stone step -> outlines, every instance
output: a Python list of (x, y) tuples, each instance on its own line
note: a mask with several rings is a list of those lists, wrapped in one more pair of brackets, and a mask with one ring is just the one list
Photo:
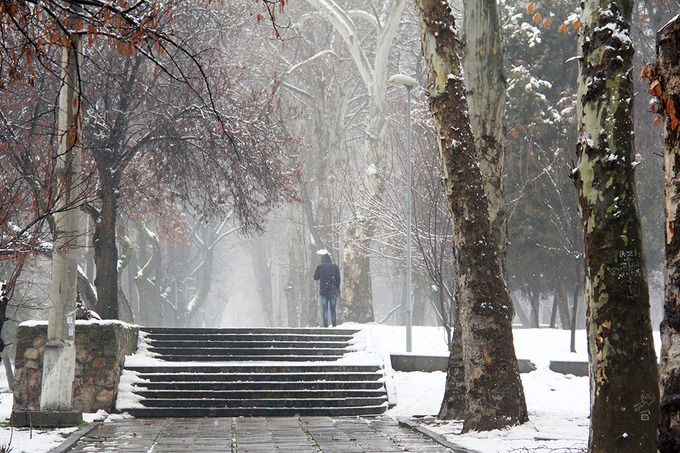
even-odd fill
[(231, 390), (220, 390), (212, 388), (207, 390), (136, 390), (132, 393), (148, 399), (163, 400), (199, 399), (214, 400), (269, 400), (287, 398), (295, 400), (309, 399), (374, 398), (385, 399), (385, 392), (380, 389), (340, 389), (336, 388), (324, 390), (312, 389), (297, 390), (287, 389), (276, 390), (266, 389)]
[[(163, 390), (198, 391), (212, 390), (217, 391), (261, 391), (265, 390), (276, 391), (280, 390), (293, 391), (308, 391), (323, 390), (342, 391), (347, 389), (362, 390), (379, 390), (384, 393), (383, 381), (378, 380), (371, 381), (259, 381), (250, 381), (218, 382), (212, 381), (204, 382), (200, 381), (192, 382), (141, 382), (133, 385), (136, 387), (151, 390)], [(133, 393), (140, 393), (136, 391)]]
[(348, 365), (333, 363), (350, 350), (350, 341), (357, 331), (346, 329), (326, 329), (310, 328), (292, 329), (271, 328), (240, 329), (236, 328), (212, 329), (142, 328), (148, 349), (160, 363), (143, 366), (127, 366), (124, 373), (135, 373), (138, 379), (133, 383), (132, 392), (143, 407), (117, 408), (139, 417), (280, 416), (299, 414), (316, 415), (372, 415), (384, 412), (388, 405), (382, 365)]
[(212, 334), (182, 333), (165, 334), (157, 333), (145, 333), (145, 337), (151, 341), (172, 341), (179, 340), (184, 341), (188, 340), (203, 341), (243, 341), (266, 342), (280, 342), (284, 341), (291, 342), (312, 342), (316, 343), (331, 342), (344, 342), (349, 343), (353, 337), (349, 335), (333, 335), (323, 336), (315, 334), (298, 334), (294, 333), (282, 334), (244, 334), (234, 333)]
[(216, 334), (267, 335), (308, 335), (331, 336), (347, 336), (351, 337), (360, 331), (354, 329), (304, 328), (180, 328), (158, 327), (143, 327), (139, 330), (154, 334), (199, 334), (203, 335)]
[(309, 372), (316, 373), (328, 373), (333, 374), (353, 372), (362, 372), (369, 373), (381, 371), (380, 365), (338, 365), (316, 364), (303, 365), (301, 364), (288, 364), (284, 365), (278, 364), (252, 365), (246, 364), (242, 365), (232, 364), (212, 364), (204, 366), (185, 366), (181, 365), (175, 366), (170, 365), (148, 366), (127, 366), (126, 370), (134, 371), (140, 373), (199, 373), (203, 374), (216, 373), (246, 373), (250, 374), (305, 373)]
[(252, 348), (230, 348), (214, 347), (192, 348), (170, 347), (159, 347), (152, 345), (149, 351), (166, 356), (185, 356), (196, 359), (199, 356), (221, 356), (225, 357), (238, 356), (271, 356), (275, 355), (284, 356), (334, 356), (338, 357), (343, 355), (343, 349), (311, 348), (264, 348), (260, 349)]
[(366, 372), (336, 373), (318, 373), (310, 372), (308, 373), (280, 373), (272, 374), (228, 373), (221, 374), (183, 373), (147, 373), (138, 375), (140, 378), (154, 382), (230, 382), (249, 381), (272, 382), (287, 382), (291, 381), (298, 382), (335, 381), (378, 381), (383, 378), (382, 374)]
[(199, 348), (227, 348), (244, 349), (248, 348), (263, 349), (295, 348), (310, 349), (334, 349), (345, 350), (350, 344), (346, 341), (337, 341), (333, 340), (323, 341), (274, 341), (262, 340), (258, 341), (244, 340), (220, 340), (222, 339), (211, 340), (203, 338), (197, 339), (181, 339), (174, 338), (166, 340), (149, 339), (149, 344), (153, 347)]
[(130, 408), (125, 411), (136, 417), (152, 418), (157, 417), (237, 417), (241, 416), (248, 417), (261, 417), (270, 416), (274, 417), (291, 416), (345, 416), (378, 415), (384, 413), (387, 408), (387, 404), (374, 406), (340, 407), (325, 407), (323, 406), (315, 408), (304, 407), (278, 408)]
[(173, 362), (185, 362), (189, 361), (194, 362), (313, 362), (324, 361), (329, 362), (337, 360), (343, 355), (328, 355), (324, 356), (304, 355), (305, 356), (298, 355), (294, 356), (284, 355), (240, 355), (236, 356), (226, 355), (211, 355), (197, 356), (188, 358), (183, 355), (165, 355), (161, 357), (164, 361)]
[(254, 399), (217, 399), (207, 398), (195, 399), (191, 398), (175, 399), (163, 399), (153, 398), (140, 401), (145, 407), (164, 408), (195, 408), (208, 407), (212, 408), (216, 407), (223, 408), (298, 408), (307, 407), (311, 408), (320, 407), (350, 407), (376, 405), (380, 405), (387, 402), (386, 397), (380, 398), (325, 398), (315, 399), (311, 398), (305, 399), (283, 398), (266, 399), (262, 398)]

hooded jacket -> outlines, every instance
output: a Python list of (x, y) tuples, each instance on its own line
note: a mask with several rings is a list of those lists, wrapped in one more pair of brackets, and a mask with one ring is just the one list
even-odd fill
[(327, 254), (323, 256), (321, 264), (317, 266), (313, 278), (320, 281), (319, 290), (319, 294), (323, 296), (336, 296), (339, 294), (340, 284), (340, 275), (338, 266), (332, 262), (330, 255)]

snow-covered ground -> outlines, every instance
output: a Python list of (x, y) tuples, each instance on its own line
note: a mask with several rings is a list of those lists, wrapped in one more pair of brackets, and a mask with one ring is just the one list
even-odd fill
[[(422, 419), (428, 428), (443, 435), (450, 441), (462, 447), (482, 453), (532, 452), (541, 453), (561, 453), (586, 451), (589, 421), (589, 382), (587, 377), (579, 377), (552, 372), (549, 368), (550, 360), (573, 361), (587, 361), (586, 334), (582, 329), (576, 333), (576, 353), (570, 353), (570, 331), (544, 328), (540, 329), (514, 329), (515, 348), (518, 358), (531, 360), (537, 367), (536, 371), (521, 375), (531, 422), (509, 429), (481, 433), (473, 432), (461, 435), (462, 422), (444, 422), (429, 418)], [(416, 373), (394, 372), (398, 405), (387, 413), (395, 417), (407, 417), (437, 414), (442, 400), (445, 382), (445, 372)], [(447, 355), (444, 329), (428, 327), (413, 327), (413, 354), (436, 355)], [(361, 335), (371, 337), (378, 348), (397, 353), (405, 353), (405, 327), (367, 326)], [(658, 356), (660, 348), (659, 335), (656, 331), (654, 336)]]
[[(518, 358), (531, 360), (537, 367), (536, 371), (522, 376), (531, 421), (525, 425), (500, 431), (459, 435), (461, 424), (457, 422), (444, 423), (430, 418), (427, 426), (444, 435), (451, 441), (461, 446), (483, 453), (567, 451), (576, 451), (586, 445), (588, 433), (588, 379), (584, 377), (565, 376), (548, 370), (549, 360), (587, 360), (584, 331), (577, 332), (577, 354), (569, 353), (569, 332), (555, 329), (516, 329), (514, 333)], [(394, 417), (404, 417), (436, 415), (444, 393), (445, 373), (394, 372), (397, 405), (387, 413)], [(58, 445), (74, 429), (44, 430), (13, 429), (8, 428), (12, 402), (4, 372), (4, 367), (0, 367), (0, 423), (0, 447), (11, 443), (12, 453), (44, 453)], [(357, 363), (374, 360), (375, 354), (365, 354), (365, 350), (377, 351), (381, 357), (390, 352), (405, 353), (405, 328), (392, 326), (346, 324), (340, 327), (358, 327), (363, 328), (356, 341), (357, 352), (349, 354), (343, 361)], [(447, 355), (444, 329), (414, 326), (413, 331), (413, 354), (436, 355)], [(86, 422), (101, 418), (103, 414), (85, 414)], [(149, 354), (143, 353), (131, 359), (137, 363)], [(657, 332), (655, 339), (659, 345)]]
[[(59, 429), (51, 430), (17, 428), (13, 429), (9, 427), (13, 401), (12, 395), (9, 391), (4, 366), (0, 366), (0, 451), (6, 451), (2, 449), (8, 445), (11, 449), (11, 453), (42, 453), (47, 452), (61, 444), (76, 428)], [(95, 414), (83, 414), (84, 422), (91, 422), (97, 420), (103, 420), (108, 414), (102, 411)]]

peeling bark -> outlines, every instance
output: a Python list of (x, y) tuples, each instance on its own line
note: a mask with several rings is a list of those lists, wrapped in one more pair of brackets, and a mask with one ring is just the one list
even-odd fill
[(444, 420), (457, 419), (465, 419), (465, 411), (466, 395), (462, 340), (460, 323), (459, 321), (460, 317), (456, 315), (451, 343), (449, 349), (449, 359), (447, 367), (447, 372), (444, 397), (437, 417)]
[[(338, 312), (341, 322), (350, 322), (369, 323), (374, 321), (374, 314), (372, 298), (370, 271), (370, 256), (367, 252), (374, 231), (374, 222), (365, 221), (351, 224), (346, 232), (343, 262), (342, 303), (338, 305)], [(365, 230), (370, 227), (370, 231)]]
[(460, 44), (456, 36), (454, 18), (448, 3), (437, 0), (417, 0), (420, 22), (422, 49), (427, 62), (429, 77), (429, 104), (435, 120), (443, 169), (443, 177), (453, 221), (454, 243), (457, 261), (456, 292), (461, 329), (465, 383), (467, 391), (465, 421), (463, 431), (497, 429), (528, 421), (528, 416), (514, 348), (512, 333), (512, 305), (497, 257), (495, 242), (492, 234), (487, 200), (485, 196), (483, 180), (476, 157), (474, 140), (471, 131), (459, 56)]
[[(476, 157), (483, 177), (497, 256), (503, 276), (507, 280), (505, 257), (507, 237), (507, 227), (502, 179), (503, 167), (504, 119), (506, 86), (503, 65), (502, 45), (500, 23), (496, 0), (464, 0), (463, 31), (462, 32), (465, 49), (463, 62), (468, 99), (470, 125), (474, 138)], [(451, 345), (444, 399), (438, 417), (450, 419), (463, 417), (465, 405), (465, 393), (462, 348), (459, 317), (456, 315), (456, 326)]]
[(573, 174), (579, 196), (585, 243), (585, 292), (590, 369), (591, 411), (589, 453), (635, 453), (656, 451), (659, 394), (657, 369), (649, 312), (649, 297), (644, 265), (641, 230), (637, 209), (632, 161), (634, 156), (632, 63), (634, 51), (629, 35), (633, 2), (629, 0), (608, 1), (588, 0), (583, 3), (582, 28), (579, 41), (580, 54), (578, 96), (579, 141), (577, 145), (577, 167)]
[(489, 215), (497, 249), (497, 254), (503, 274), (507, 278), (506, 263), (507, 223), (503, 184), (503, 172), (506, 84), (503, 61), (502, 39), (499, 14), (496, 0), (463, 0), (464, 8), (462, 33), (465, 50), (463, 62), (471, 128), (474, 136), (478, 162), (484, 181), (489, 208)]
[[(676, 18), (659, 31), (657, 38), (657, 62), (654, 69), (662, 89), (660, 99), (665, 112), (664, 152), (666, 229), (665, 227), (667, 275), (665, 293), (664, 319), (660, 326), (662, 345), (660, 363), (660, 383), (661, 393), (659, 435), (659, 452), (668, 453), (680, 451), (680, 129), (677, 124), (676, 112), (680, 112), (680, 18)], [(671, 103), (673, 111), (667, 106)]]

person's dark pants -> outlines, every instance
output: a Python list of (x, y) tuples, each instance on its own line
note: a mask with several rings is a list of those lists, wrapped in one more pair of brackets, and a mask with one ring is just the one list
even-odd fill
[(336, 326), (336, 297), (329, 295), (321, 295), (322, 314), (323, 318), (324, 327), (328, 327), (328, 318), (329, 304), (330, 307), (332, 326)]

